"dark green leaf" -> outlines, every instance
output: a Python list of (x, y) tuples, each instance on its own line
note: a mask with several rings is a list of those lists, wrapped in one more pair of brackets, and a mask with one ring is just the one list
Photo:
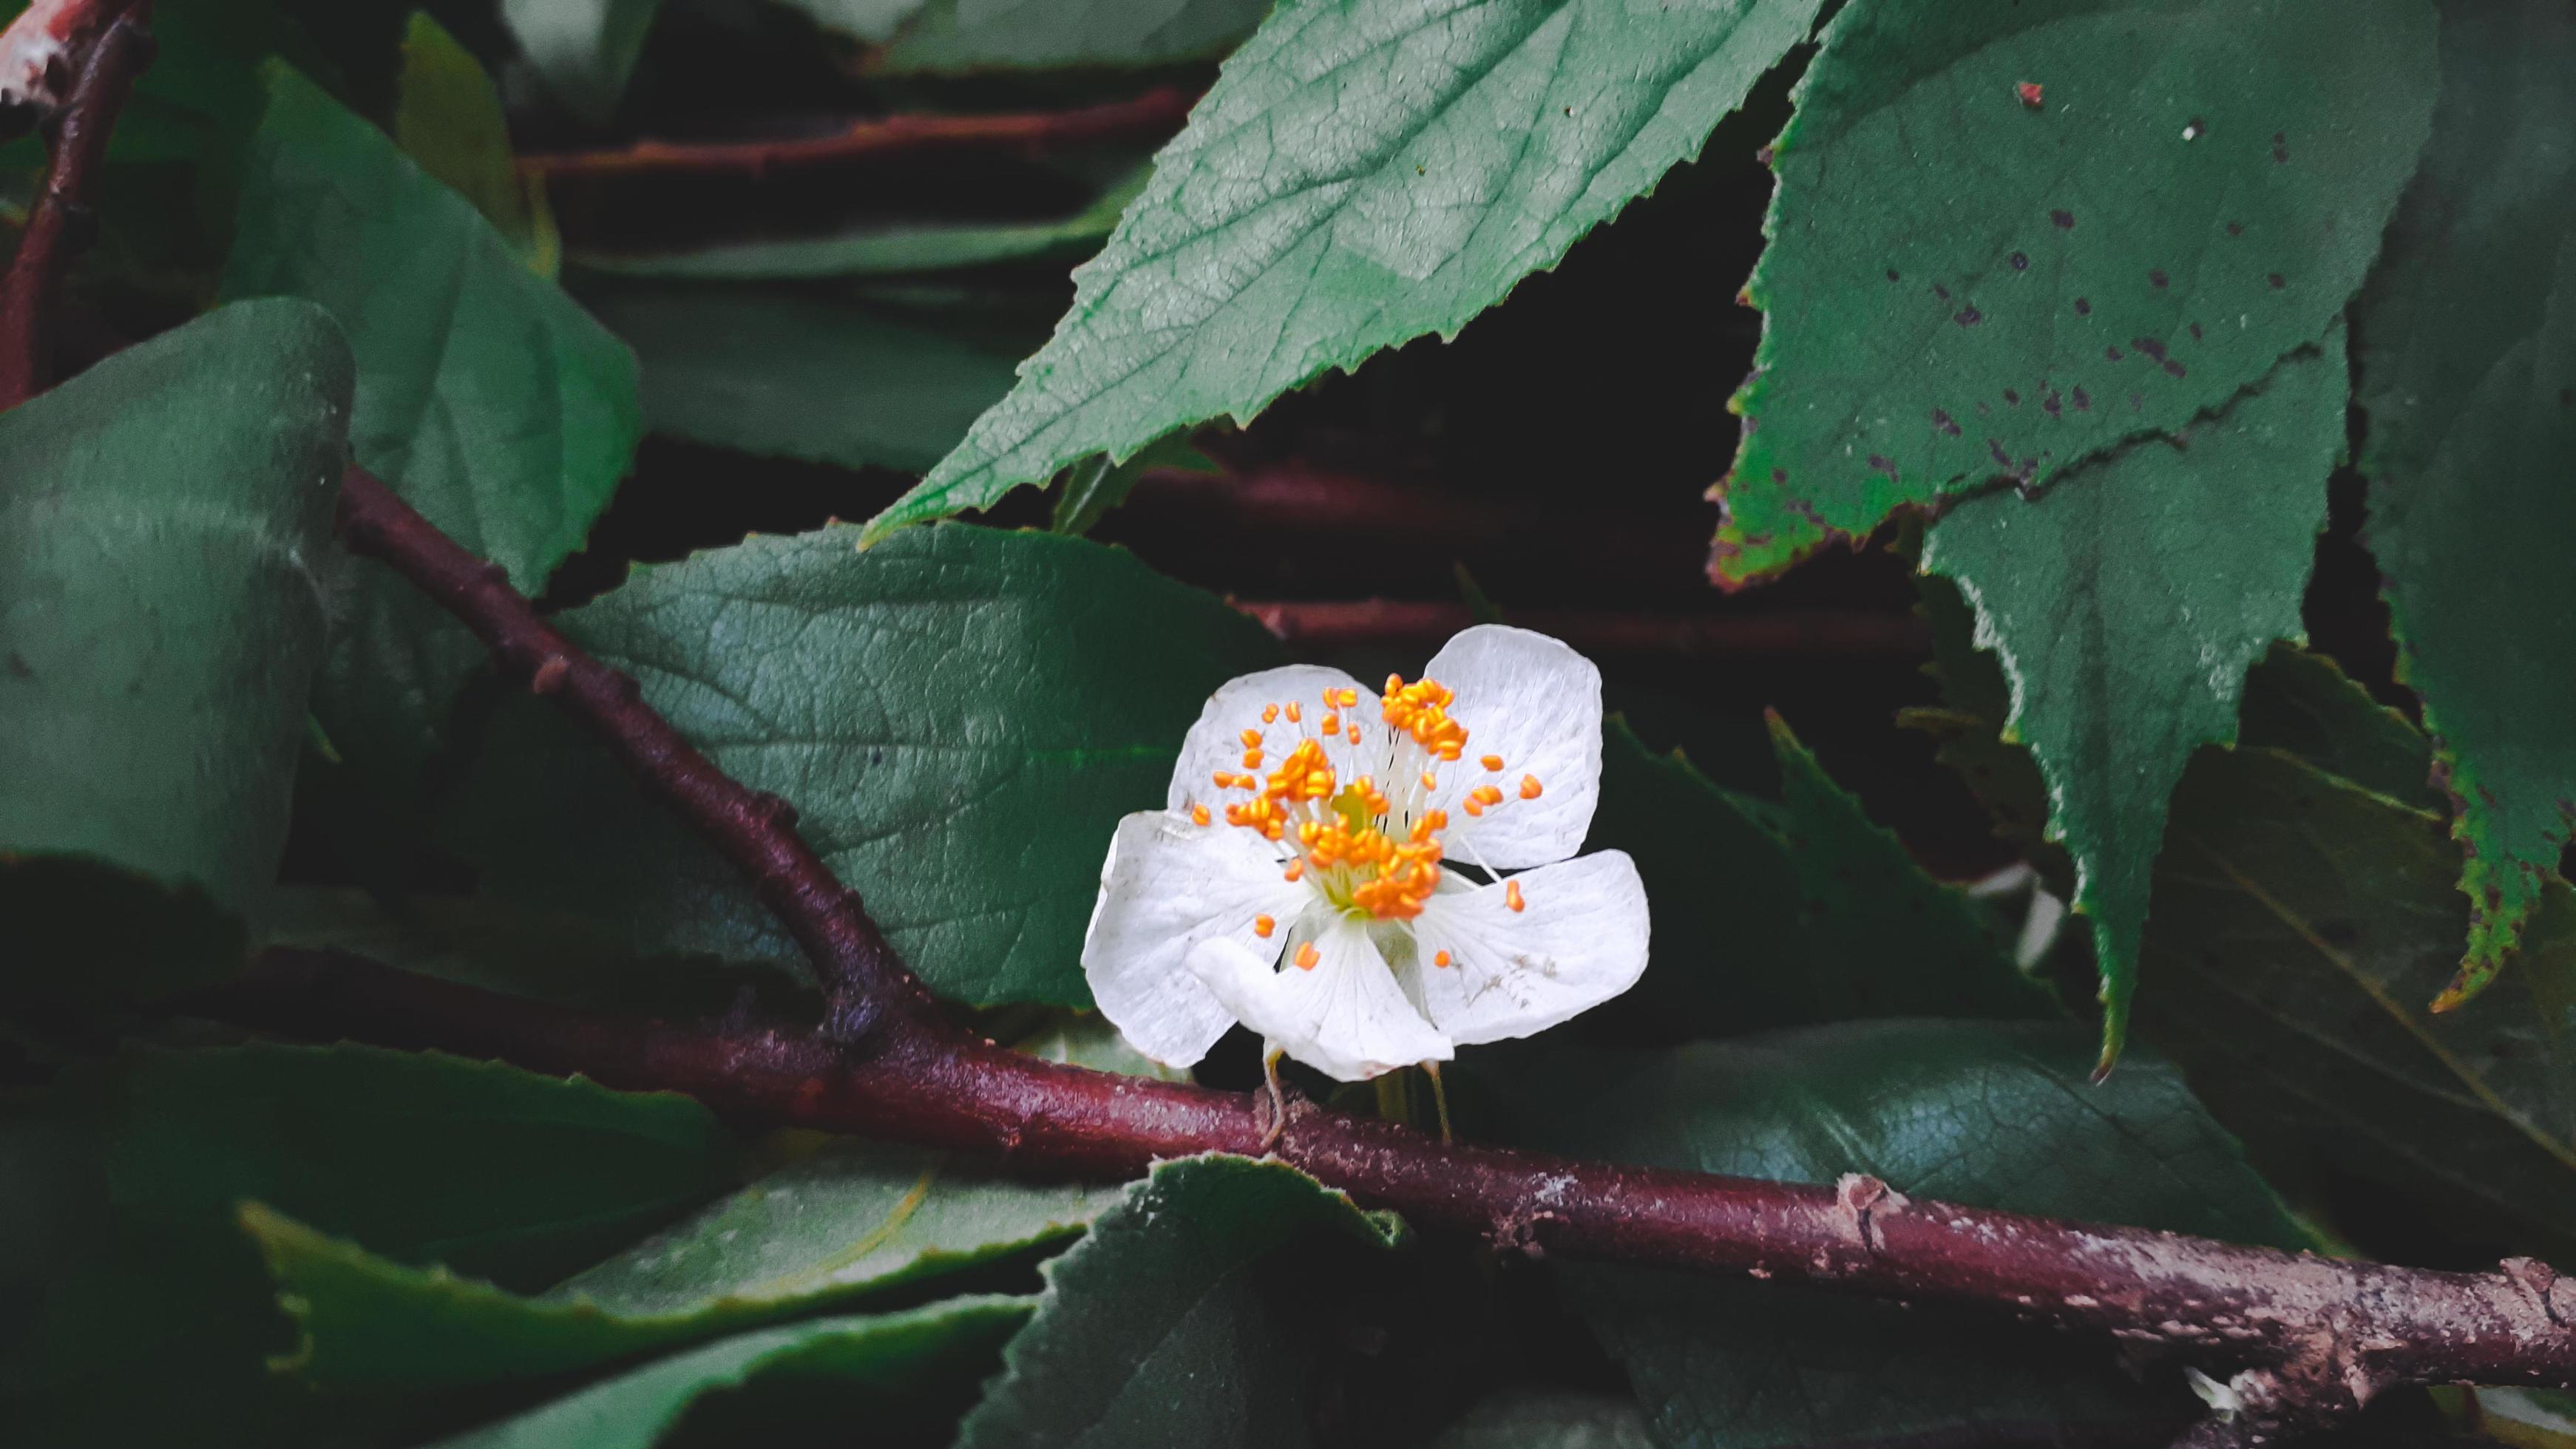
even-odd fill
[(867, 1426), (871, 1435), (884, 1434), (928, 1404), (939, 1404), (989, 1369), (994, 1350), (1029, 1318), (1030, 1299), (969, 1296), (880, 1316), (833, 1318), (749, 1333), (660, 1361), (500, 1423), (440, 1441), (437, 1449), (647, 1449), (663, 1440), (703, 1398), (755, 1384), (766, 1390), (802, 1385), (814, 1395), (816, 1414)]
[[(270, 105), (252, 144), (237, 236), (223, 283), (226, 296), (295, 295), (323, 303), (347, 330), (360, 367), (352, 440), (358, 461), (469, 550), (502, 566), (518, 589), (535, 594), (561, 559), (579, 547), (628, 466), (640, 429), (632, 355), (519, 256), (467, 200), (420, 169), (386, 137), (281, 64), (270, 66)], [(398, 800), (437, 741), (458, 684), (484, 658), (480, 644), (390, 571), (367, 569), (339, 622), (314, 706), (323, 727), (356, 774)]]
[(604, 125), (614, 116), (659, 9), (660, 0), (500, 0), (500, 14), (526, 58), (564, 109), (592, 125)]
[(2425, 1005), (2454, 969), (2468, 907), (2454, 889), (2454, 855), (2444, 841), (2440, 818), (2271, 750), (2203, 751), (2179, 790), (2145, 946), (2152, 979), (2140, 998), (2140, 1030), (2184, 1061), (2212, 1108), (2258, 1143), (2300, 1159), (2315, 1159), (2429, 1205), (2476, 1233), (2529, 1239), (2561, 1254), (2569, 1240), (2566, 1200), (2576, 1188), (2576, 893), (2554, 882), (2544, 893), (2516, 969), (2467, 1006), (2436, 1016)]
[(1680, 756), (1654, 756), (1616, 719), (1606, 732), (1601, 802), (1585, 850), (1623, 849), (1635, 860), (1654, 907), (1654, 962), (1629, 995), (1608, 1009), (1626, 1024), (1664, 1038), (1725, 1035), (1856, 1017), (1903, 1015), (2034, 1016), (2052, 1012), (2046, 993), (2016, 970), (1992, 925), (1962, 893), (1925, 875), (1894, 838), (1873, 824), (1774, 717), (1771, 737), (1783, 788), (1778, 802), (1739, 796), (1715, 786)]
[(1020, 344), (916, 325), (855, 301), (776, 288), (620, 288), (593, 295), (600, 319), (635, 349), (643, 364), (643, 406), (652, 431), (754, 454), (911, 472), (927, 468), (955, 444), (979, 413), (1009, 390)]
[[(852, 528), (765, 539), (636, 572), (627, 585), (560, 621), (580, 644), (641, 680), (644, 696), (738, 781), (788, 798), (801, 812), (800, 828), (934, 989), (961, 1002), (1089, 1004), (1077, 957), (1112, 830), (1123, 813), (1160, 807), (1184, 732), (1219, 683), (1275, 661), (1275, 645), (1258, 626), (1213, 598), (1162, 579), (1122, 552), (1062, 536), (949, 526), (857, 553)], [(631, 931), (639, 949), (701, 951), (736, 959), (796, 960), (795, 948), (726, 864), (634, 791), (623, 772), (540, 701), (520, 700), (497, 721), (465, 833), (488, 878), (545, 903), (583, 905)]]
[(1117, 1198), (1117, 1188), (1022, 1183), (991, 1170), (912, 1148), (837, 1141), (537, 1296), (523, 1296), (439, 1269), (408, 1268), (264, 1209), (245, 1216), (306, 1339), (294, 1366), (307, 1381), (332, 1389), (436, 1390), (496, 1381), (541, 1379), (816, 1311), (1071, 1237)]
[(553, 276), (560, 259), (560, 243), (541, 183), (518, 173), (499, 93), (474, 57), (425, 12), (414, 12), (405, 38), (397, 108), (391, 130), (399, 146), (429, 175), (466, 197), (540, 275)]
[[(879, 61), (891, 72), (951, 74), (989, 70), (1085, 67), (1146, 67), (1217, 56), (1251, 33), (1271, 8), (1271, 0), (926, 0), (911, 0), (917, 12)], [(847, 5), (850, 0), (791, 0), (819, 12), (832, 3)]]
[(1432, 1441), (1431, 1449), (1655, 1449), (1643, 1412), (1630, 1397), (1565, 1390), (1507, 1389), (1486, 1397)]
[(0, 917), (9, 923), (7, 992), (159, 991), (232, 970), (276, 877), (309, 690), (324, 647), (327, 543), (349, 428), (352, 368), (347, 347), (320, 308), (284, 301), (230, 306), (116, 356), (0, 418), (0, 781)]
[(2431, 758), (2428, 740), (2400, 713), (2377, 703), (2363, 687), (2343, 674), (2332, 658), (2279, 643), (2248, 673), (2239, 718), (2239, 744), (2274, 749), (2300, 757), (2315, 767), (2418, 809), (2441, 812), (2447, 803), (2429, 781)]
[(2424, 163), (2388, 234), (2383, 261), (2361, 303), (2363, 403), (2369, 416), (2370, 542), (2379, 562), (2401, 647), (2401, 677), (2422, 696), (2465, 858), (2460, 885), (2471, 901), (2467, 950), (2451, 1000), (2475, 990), (2499, 970), (2554, 875), (2576, 816), (2576, 594), (2566, 584), (2576, 551), (2576, 344), (2576, 154), (2564, 142), (2576, 124), (2576, 12), (2550, 0), (2453, 1), (2442, 6), (2442, 101)]
[(960, 1428), (958, 1449), (1086, 1443), (1102, 1445), (1205, 1443), (1245, 1447), (1310, 1443), (1302, 1397), (1304, 1366), (1313, 1346), (1292, 1339), (1266, 1305), (1253, 1271), (1265, 1256), (1303, 1237), (1331, 1232), (1384, 1248), (1400, 1240), (1402, 1226), (1384, 1215), (1368, 1214), (1281, 1161), (1211, 1156), (1161, 1163), (1073, 1249), (1045, 1266), (1047, 1285), (1032, 1323), (1004, 1352), (1005, 1371)]
[(749, 281), (867, 276), (935, 271), (1054, 256), (1077, 256), (1089, 253), (1113, 230), (1122, 211), (1144, 186), (1148, 171), (1140, 170), (1078, 213), (1054, 221), (878, 226), (819, 238), (731, 243), (684, 252), (653, 254), (582, 253), (578, 259), (582, 266), (611, 275), (665, 279)]
[[(2063, 1026), (1882, 1020), (1629, 1057), (1563, 1054), (1484, 1074), (1523, 1103), (1541, 1146), (1634, 1163), (1826, 1183), (1847, 1172), (1872, 1173), (1906, 1196), (2288, 1245), (2297, 1234), (2237, 1149), (2161, 1062), (2135, 1059), (2102, 1086), (2085, 1081), (2092, 1054), (2082, 1032)], [(2105, 1347), (1997, 1322), (1993, 1315), (1871, 1302), (1800, 1288), (1571, 1261), (1557, 1268), (1570, 1299), (1627, 1369), (1663, 1444), (1741, 1449), (2007, 1431), (2103, 1429), (2186, 1417), (2196, 1403), (2174, 1378), (2138, 1385)]]
[(870, 524), (870, 540), (902, 525), (980, 507), (1094, 453), (1120, 460), (1176, 428), (1224, 415), (1247, 420), (1283, 391), (1418, 335), (1450, 335), (1690, 156), (1770, 65), (1806, 34), (1818, 0), (1640, 9), (1615, 0), (1518, 0), (1463, 9), (1439, 0), (1348, 0), (1284, 6), (1233, 57), (1101, 254), (1078, 273), (1075, 306), (1014, 389), (917, 488)]
[[(1797, 114), (1776, 145), (1772, 240), (1747, 291), (1767, 315), (1753, 378), (1734, 402), (1748, 424), (1729, 482), (1713, 568), (1737, 581), (1778, 571), (1834, 535), (1864, 535), (1898, 507), (1975, 489), (2003, 475), (2036, 486), (2126, 440), (2176, 431), (2269, 376), (2286, 353), (2318, 342), (2359, 282), (2425, 135), (2435, 92), (2433, 14), (2425, 0), (2288, 0), (2252, 11), (2229, 0), (2055, 0), (2010, 6), (1854, 0), (1836, 19), (1799, 92)], [(2044, 88), (2036, 107), (2016, 96), (2024, 82)]]
[(1191, 445), (1186, 433), (1177, 433), (1149, 445), (1122, 463), (1111, 464), (1105, 455), (1085, 460), (1069, 468), (1057, 498), (1050, 527), (1054, 532), (1078, 535), (1087, 533), (1111, 510), (1123, 503), (1147, 471), (1166, 470), (1213, 475), (1222, 473), (1222, 466)]
[(2105, 1013), (2102, 1067), (2108, 1069), (2122, 1043), (2167, 801), (2195, 747), (2233, 740), (2244, 671), (2275, 639), (2300, 635), (2300, 606), (2326, 510), (2326, 478), (2342, 448), (2347, 391), (2340, 324), (2329, 330), (2324, 349), (2284, 360), (2265, 386), (2176, 440), (2147, 439), (2068, 473), (2034, 499), (2008, 489), (1963, 500), (1927, 530), (1921, 568), (1953, 579), (1976, 610), (1978, 643), (1997, 652), (2013, 687), (2005, 739), (2028, 743), (2050, 787), (2048, 838), (2063, 841), (2076, 866), (2074, 908), (2092, 919)]
[(683, 1097), (618, 1093), (483, 1063), (354, 1047), (252, 1046), (179, 1052), (139, 1051), (67, 1074), (43, 1105), (0, 1120), (0, 1300), (19, 1305), (29, 1351), (0, 1366), (0, 1418), (35, 1443), (273, 1443), (306, 1398), (266, 1372), (262, 1357), (293, 1345), (252, 1245), (235, 1227), (236, 1204), (255, 1198), (408, 1264), (436, 1262), (532, 1288), (628, 1242), (730, 1184), (731, 1144), (708, 1112)]

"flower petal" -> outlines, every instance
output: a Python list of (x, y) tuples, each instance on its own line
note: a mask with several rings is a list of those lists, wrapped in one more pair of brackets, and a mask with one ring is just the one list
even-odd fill
[(1250, 831), (1219, 825), (1201, 828), (1165, 811), (1127, 815), (1115, 833), (1080, 959), (1100, 1010), (1136, 1049), (1165, 1066), (1184, 1067), (1198, 1061), (1235, 1019), (1186, 967), (1189, 948), (1212, 938), (1277, 952), (1276, 940), (1264, 942), (1254, 932), (1255, 917), (1268, 914), (1284, 928), (1315, 899), (1311, 887), (1284, 881), (1275, 848)]
[[(1629, 989), (1643, 972), (1648, 959), (1649, 915), (1644, 888), (1633, 863), (1623, 851), (1603, 851), (1518, 874), (1507, 882), (1475, 887), (1452, 875), (1458, 885), (1435, 893), (1413, 924), (1414, 956), (1398, 965), (1406, 996), (1457, 1046), (1525, 1036), (1552, 1026)], [(1523, 909), (1510, 908), (1510, 887), (1518, 886)], [(1449, 965), (1436, 965), (1440, 952), (1448, 953)]]
[[(1455, 696), (1448, 713), (1469, 731), (1464, 760), (1440, 767), (1432, 803), (1448, 814), (1452, 858), (1510, 870), (1565, 860), (1581, 847), (1597, 804), (1602, 754), (1601, 684), (1598, 668), (1570, 647), (1545, 635), (1501, 625), (1478, 625), (1455, 635), (1426, 666), (1425, 676), (1449, 688)], [(1465, 812), (1461, 796), (1484, 783), (1500, 789), (1504, 801), (1476, 817)], [(1535, 800), (1521, 797), (1524, 776), (1537, 779), (1541, 792)], [(1502, 772), (1487, 772), (1479, 762), (1490, 754), (1505, 762)]]
[[(1186, 736), (1167, 796), (1168, 808), (1185, 812), (1191, 804), (1206, 804), (1222, 819), (1222, 804), (1248, 795), (1220, 790), (1211, 778), (1217, 773), (1244, 774), (1242, 731), (1250, 729), (1262, 731), (1266, 769), (1275, 768), (1300, 738), (1319, 734), (1325, 690), (1354, 690), (1359, 697), (1358, 722), (1378, 726), (1376, 694), (1340, 670), (1310, 665), (1291, 665), (1239, 677), (1216, 690)], [(1357, 752), (1339, 732), (1324, 744), (1338, 779), (1345, 781), (1376, 766), (1383, 728), (1369, 732), (1369, 764), (1356, 765)], [(1294, 724), (1283, 716), (1267, 724), (1260, 718), (1266, 705), (1284, 706), (1296, 703), (1303, 720)]]
[(1315, 966), (1274, 968), (1265, 958), (1230, 940), (1210, 940), (1192, 950), (1189, 966), (1239, 1020), (1293, 1057), (1342, 1081), (1362, 1081), (1406, 1065), (1451, 1058), (1451, 1042), (1427, 1023), (1407, 999), (1364, 925), (1338, 914), (1309, 938), (1317, 948)]

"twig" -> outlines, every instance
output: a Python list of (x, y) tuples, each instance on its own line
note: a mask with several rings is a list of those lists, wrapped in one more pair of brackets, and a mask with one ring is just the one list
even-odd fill
[(681, 173), (760, 176), (779, 169), (835, 164), (911, 152), (972, 145), (1032, 147), (1075, 144), (1176, 128), (1185, 118), (1195, 97), (1172, 87), (1159, 87), (1129, 100), (1058, 112), (982, 115), (903, 115), (860, 121), (832, 134), (741, 142), (671, 143), (647, 140), (623, 149), (528, 155), (518, 161), (522, 173), (551, 180)]
[[(1729, 615), (1670, 612), (1514, 610), (1513, 622), (1563, 640), (1584, 653), (1673, 653), (1729, 656), (1920, 655), (1930, 652), (1929, 628), (1915, 616), (1848, 610), (1803, 610)], [(1466, 604), (1373, 599), (1354, 601), (1237, 601), (1234, 607), (1256, 619), (1286, 643), (1320, 646), (1396, 643), (1434, 646), (1475, 621)]]
[[(54, 314), (60, 300), (62, 276), (73, 256), (94, 238), (95, 220), (85, 201), (92, 175), (103, 162), (114, 121), (153, 49), (147, 26), (148, 4), (135, 2), (109, 20), (95, 42), (80, 50), (68, 99), (53, 118), (48, 171), (5, 277), (0, 277), (0, 408), (14, 407), (44, 389), (51, 380)], [(65, 6), (54, 11), (55, 22), (68, 24), (78, 17), (65, 17)], [(104, 13), (93, 6), (91, 20)]]
[(491, 650), (503, 672), (556, 702), (610, 746), (646, 786), (660, 795), (746, 875), (815, 963), (831, 1004), (830, 1033), (845, 1044), (861, 1044), (891, 1017), (936, 1024), (940, 1019), (932, 997), (902, 964), (857, 900), (796, 832), (794, 808), (776, 796), (750, 790), (723, 773), (642, 700), (634, 680), (589, 658), (542, 618), (510, 585), (505, 572), (472, 556), (366, 471), (352, 467), (344, 477), (337, 518), (338, 535), (351, 551), (386, 563), (467, 625)]
[[(2298, 1255), (2133, 1228), (2082, 1225), (1907, 1198), (1857, 1174), (1827, 1187), (1608, 1165), (1438, 1140), (1411, 1128), (1309, 1108), (1298, 1109), (1279, 1153), (1320, 1180), (1422, 1223), (1486, 1235), (1503, 1247), (1753, 1274), (1911, 1301), (1975, 1303), (2050, 1324), (2156, 1345), (2200, 1364), (2277, 1368), (2350, 1406), (2391, 1384), (2434, 1381), (2561, 1386), (2576, 1381), (2576, 1288), (2527, 1263), (2493, 1275), (2442, 1272)], [(882, 1050), (855, 1057), (829, 1038), (788, 1027), (713, 1030), (603, 1018), (410, 975), (335, 953), (271, 952), (260, 971), (201, 1008), (268, 1030), (499, 1057), (542, 1072), (583, 1074), (617, 1087), (681, 1091), (736, 1117), (1000, 1156), (1022, 1171), (1131, 1178), (1155, 1160), (1209, 1151), (1256, 1153), (1262, 1128), (1251, 1096), (1058, 1065), (946, 1033), (889, 1032)]]

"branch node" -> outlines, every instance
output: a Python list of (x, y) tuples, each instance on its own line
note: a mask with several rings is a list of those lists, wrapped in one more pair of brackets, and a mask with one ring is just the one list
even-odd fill
[(530, 683), (532, 693), (541, 696), (553, 694), (561, 687), (570, 671), (570, 661), (560, 654), (546, 656), (533, 671)]

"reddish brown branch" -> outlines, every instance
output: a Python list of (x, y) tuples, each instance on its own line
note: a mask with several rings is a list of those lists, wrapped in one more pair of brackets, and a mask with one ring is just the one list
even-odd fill
[[(1422, 1223), (1486, 1235), (1504, 1246), (1797, 1280), (1896, 1299), (1976, 1303), (2047, 1323), (2155, 1345), (2222, 1371), (2249, 1364), (2315, 1386), (2330, 1414), (2395, 1383), (2456, 1380), (2523, 1385), (2576, 1384), (2576, 1287), (2530, 1264), (2485, 1276), (2333, 1260), (2130, 1228), (2090, 1226), (1905, 1198), (1864, 1177), (1825, 1187), (1616, 1166), (1436, 1140), (1388, 1123), (1300, 1107), (1279, 1153), (1320, 1180)], [(681, 1091), (740, 1118), (996, 1155), (1027, 1171), (1131, 1178), (1155, 1160), (1209, 1151), (1258, 1152), (1262, 1126), (1251, 1097), (1187, 1085), (1084, 1071), (945, 1035), (893, 1031), (880, 1052), (855, 1056), (826, 1038), (793, 1029), (710, 1030), (606, 1019), (395, 972), (341, 955), (279, 952), (217, 1005), (227, 1016), (270, 1029), (499, 1057), (543, 1072), (584, 1074), (615, 1086)]]
[(861, 121), (827, 135), (740, 142), (670, 143), (647, 140), (623, 149), (529, 155), (518, 162), (523, 173), (548, 179), (625, 177), (646, 174), (706, 174), (760, 176), (776, 170), (825, 165), (961, 146), (1060, 146), (1172, 130), (1184, 120), (1195, 97), (1172, 87), (1160, 87), (1129, 100), (1058, 112), (986, 115), (903, 115)]
[(896, 956), (858, 901), (794, 830), (795, 811), (779, 797), (750, 790), (729, 778), (642, 700), (634, 680), (589, 658), (533, 610), (500, 568), (475, 558), (422, 517), (381, 481), (353, 466), (344, 477), (337, 519), (338, 535), (351, 551), (386, 563), (468, 626), (491, 650), (502, 672), (557, 702), (614, 750), (633, 772), (744, 873), (815, 963), (833, 1003), (832, 1035), (845, 1043), (858, 1043), (889, 1018), (902, 1018), (917, 1027), (940, 1022), (934, 1001)]
[[(85, 202), (93, 173), (103, 164), (114, 121), (153, 49), (146, 23), (149, 4), (136, 3), (109, 19), (96, 41), (77, 51), (70, 94), (51, 120), (48, 172), (5, 276), (0, 276), (0, 408), (13, 407), (43, 390), (52, 380), (54, 317), (69, 261), (94, 238), (95, 218)], [(95, 23), (105, 8), (94, 6), (75, 15), (72, 7), (55, 7), (50, 23), (73, 26)]]

